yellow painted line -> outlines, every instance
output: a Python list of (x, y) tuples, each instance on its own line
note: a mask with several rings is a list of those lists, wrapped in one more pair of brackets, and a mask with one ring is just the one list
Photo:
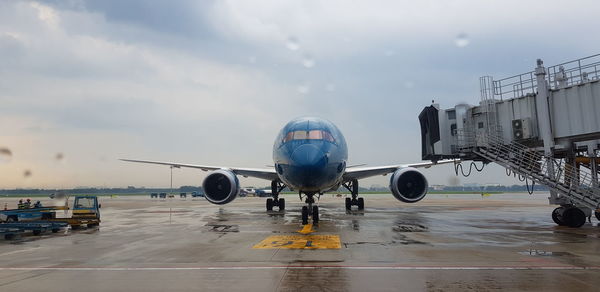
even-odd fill
[(308, 234), (313, 232), (312, 228), (312, 224), (308, 224), (304, 225), (302, 229), (298, 231), (299, 233), (304, 234)]
[(341, 243), (338, 235), (273, 235), (275, 236), (270, 236), (252, 247), (256, 249), (278, 249), (282, 248), (289, 249), (341, 249)]

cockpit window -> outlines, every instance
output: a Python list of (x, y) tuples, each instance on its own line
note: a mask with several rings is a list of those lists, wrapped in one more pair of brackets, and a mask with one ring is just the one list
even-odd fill
[(289, 141), (293, 139), (293, 136), (294, 132), (288, 132), (283, 141), (284, 142), (285, 142)]
[(331, 133), (323, 130), (311, 130), (309, 131), (296, 131), (288, 132), (283, 140), (284, 143), (293, 140), (323, 140), (334, 143), (335, 141)]
[(323, 131), (319, 130), (312, 130), (308, 132), (308, 139), (313, 140), (318, 140), (323, 139)]
[(300, 140), (307, 139), (308, 135), (308, 132), (306, 131), (295, 131), (293, 137), (294, 140)]
[(335, 141), (335, 140), (331, 133), (324, 131), (323, 132), (323, 140), (328, 141), (334, 143)]

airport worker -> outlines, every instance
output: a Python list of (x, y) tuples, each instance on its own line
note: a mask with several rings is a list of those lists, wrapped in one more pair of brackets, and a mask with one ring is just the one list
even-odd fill
[(23, 201), (21, 198), (18, 203), (18, 209), (23, 209), (24, 207)]
[(24, 208), (30, 208), (31, 206), (31, 200), (28, 198), (24, 204)]

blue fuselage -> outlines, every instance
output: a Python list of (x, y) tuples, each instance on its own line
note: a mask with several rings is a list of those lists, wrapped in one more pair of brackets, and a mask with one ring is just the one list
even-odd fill
[(273, 157), (276, 170), (281, 181), (291, 189), (305, 193), (318, 193), (327, 191), (333, 188), (337, 188), (342, 181), (342, 176), (346, 168), (347, 154), (347, 147), (344, 137), (337, 127), (329, 121), (313, 117), (303, 117), (291, 121), (284, 126), (275, 141), (273, 149)]

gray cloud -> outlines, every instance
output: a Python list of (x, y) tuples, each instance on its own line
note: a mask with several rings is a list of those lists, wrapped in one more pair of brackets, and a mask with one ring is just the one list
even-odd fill
[[(562, 2), (550, 2), (541, 7), (534, 3), (456, 1), (441, 3), (435, 1), (407, 2), (401, 1), (359, 2), (351, 6), (342, 1), (263, 1), (251, 2), (209, 1), (72, 1), (36, 1), (0, 2), (0, 102), (1, 140), (22, 149), (29, 159), (15, 158), (14, 164), (49, 169), (49, 162), (35, 159), (48, 150), (30, 141), (38, 139), (69, 157), (69, 169), (78, 169), (77, 182), (68, 182), (74, 174), (68, 169), (54, 174), (49, 170), (47, 180), (21, 182), (15, 177), (0, 187), (52, 184), (52, 180), (61, 180), (68, 184), (91, 185), (106, 183), (113, 185), (155, 184), (164, 173), (158, 168), (123, 165), (112, 161), (95, 166), (100, 155), (112, 159), (120, 156), (242, 166), (259, 166), (270, 164), (271, 144), (279, 128), (291, 118), (304, 115), (317, 115), (330, 119), (343, 130), (349, 143), (351, 163), (386, 164), (420, 160), (420, 143), (417, 114), (434, 99), (446, 108), (463, 101), (478, 103), (478, 77), (484, 75), (502, 77), (532, 70), (536, 59), (542, 57), (548, 65), (595, 53), (588, 48), (598, 48), (600, 39), (586, 37), (598, 3), (584, 0), (567, 15), (561, 12)], [(501, 169), (496, 169), (463, 181), (514, 183), (513, 179), (500, 177)], [(437, 170), (428, 170), (433, 183), (447, 183), (451, 169), (443, 167)], [(182, 172), (181, 182), (198, 184), (203, 173)], [(457, 48), (453, 39), (462, 32), (468, 36), (469, 45)], [(365, 183), (386, 184), (386, 178), (376, 178)], [(314, 62), (313, 67), (302, 64), (308, 55)], [(295, 50), (289, 50), (289, 39), (297, 41)], [(249, 184), (263, 185), (261, 181), (247, 180)], [(523, 9), (512, 9), (518, 3)]]

